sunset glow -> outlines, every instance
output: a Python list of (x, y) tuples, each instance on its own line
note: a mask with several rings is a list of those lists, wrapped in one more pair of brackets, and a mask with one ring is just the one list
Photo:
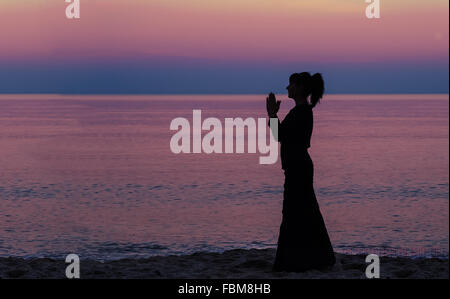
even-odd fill
[[(368, 19), (365, 15), (366, 3), (362, 0), (335, 1), (331, 0), (300, 1), (292, 0), (189, 0), (127, 0), (81, 0), (81, 19), (68, 21), (65, 16), (66, 3), (61, 0), (1, 0), (0, 5), (0, 36), (0, 63), (7, 64), (38, 63), (43, 67), (56, 63), (74, 63), (106, 62), (110, 67), (122, 62), (133, 62), (137, 64), (153, 61), (162, 66), (169, 67), (194, 59), (196, 68), (219, 63), (251, 64), (281, 66), (296, 63), (318, 63), (339, 67), (351, 65), (357, 67), (365, 63), (374, 63), (387, 66), (407, 64), (418, 70), (425, 69), (432, 72), (436, 65), (448, 65), (448, 0), (416, 1), (381, 1), (381, 19)], [(408, 74), (412, 70), (403, 70)]]
[(198, 57), (204, 58), (256, 60), (275, 59), (280, 62), (287, 61), (323, 60), (332, 61), (371, 61), (377, 59), (443, 59), (448, 55), (448, 1), (433, 0), (429, 1), (382, 1), (382, 19), (369, 21), (364, 14), (366, 3), (360, 0), (340, 1), (323, 0), (309, 1), (277, 0), (234, 0), (230, 1), (206, 0), (182, 1), (178, 0), (128, 1), (109, 0), (81, 1), (81, 20), (70, 21), (65, 18), (64, 10), (67, 4), (57, 0), (7, 0), (0, 3), (0, 39), (7, 42), (0, 49), (0, 60), (55, 56), (66, 57), (75, 55), (86, 58), (93, 56), (106, 56), (124, 58), (130, 55), (150, 56), (154, 55)]

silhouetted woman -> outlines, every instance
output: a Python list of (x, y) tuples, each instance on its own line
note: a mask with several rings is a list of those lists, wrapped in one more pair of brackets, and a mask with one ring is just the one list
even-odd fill
[[(273, 130), (275, 136), (281, 145), (281, 161), (285, 176), (282, 217), (275, 262), (273, 269), (277, 271), (293, 271), (298, 272), (313, 269), (322, 269), (335, 264), (335, 257), (325, 224), (320, 211), (313, 186), (314, 166), (307, 149), (310, 147), (310, 141), (313, 129), (313, 114), (312, 109), (322, 98), (324, 90), (324, 82), (320, 73), (311, 76), (308, 72), (291, 74), (289, 81), (288, 97), (295, 100), (296, 106), (290, 110), (282, 122), (278, 121), (278, 137)], [(267, 99), (267, 111), (270, 118), (276, 118), (281, 102), (276, 100), (275, 96), (272, 92)]]

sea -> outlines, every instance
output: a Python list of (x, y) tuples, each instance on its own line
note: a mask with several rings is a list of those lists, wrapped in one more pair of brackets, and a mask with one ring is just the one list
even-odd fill
[[(266, 95), (27, 95), (0, 95), (0, 256), (63, 258), (69, 254), (102, 261), (129, 258), (142, 258), (159, 255), (182, 255), (201, 251), (218, 252), (233, 249), (276, 248), (281, 218), (284, 176), (279, 158), (275, 164), (259, 164), (260, 153), (173, 153), (169, 142), (177, 131), (169, 129), (171, 122), (180, 116), (193, 123), (193, 110), (201, 110), (203, 120), (212, 116), (224, 123), (225, 118), (266, 118)], [(314, 164), (314, 189), (335, 251), (348, 254), (371, 253), (390, 256), (433, 257), (448, 258), (449, 244), (449, 94), (379, 95), (354, 95), (326, 95), (314, 109), (314, 129), (309, 152)], [(279, 116), (282, 120), (295, 103), (285, 95), (278, 95), (277, 99), (282, 101)]]

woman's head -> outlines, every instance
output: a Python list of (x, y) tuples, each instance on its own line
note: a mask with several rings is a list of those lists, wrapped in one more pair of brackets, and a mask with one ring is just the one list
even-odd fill
[(290, 76), (289, 81), (289, 86), (287, 86), (288, 93), (288, 97), (294, 99), (299, 98), (306, 98), (310, 95), (310, 105), (313, 107), (318, 103), (323, 96), (324, 90), (324, 82), (321, 74), (317, 73), (311, 76), (309, 72), (304, 72), (300, 73), (295, 73)]

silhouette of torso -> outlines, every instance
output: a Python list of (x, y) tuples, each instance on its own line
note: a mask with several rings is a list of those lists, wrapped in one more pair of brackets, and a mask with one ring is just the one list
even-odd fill
[(305, 154), (310, 146), (310, 142), (313, 129), (313, 114), (311, 106), (304, 104), (299, 105), (291, 109), (282, 122), (278, 121), (278, 141), (280, 142), (281, 146), (280, 152), (282, 167), (285, 170), (297, 167), (305, 161)]

